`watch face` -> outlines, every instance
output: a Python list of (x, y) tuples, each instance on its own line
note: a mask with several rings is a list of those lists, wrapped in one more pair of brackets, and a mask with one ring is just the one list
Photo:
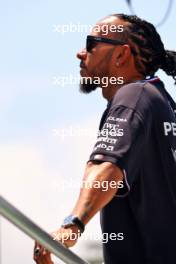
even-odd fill
[(73, 215), (69, 215), (69, 216), (65, 218), (63, 224), (64, 226), (69, 225), (74, 225), (73, 221), (74, 217)]
[(60, 226), (65, 227), (69, 227), (75, 225), (79, 228), (79, 230), (83, 233), (85, 228), (84, 224), (80, 221), (82, 220), (79, 220), (79, 218), (73, 215), (69, 215), (69, 216), (65, 218), (63, 224)]

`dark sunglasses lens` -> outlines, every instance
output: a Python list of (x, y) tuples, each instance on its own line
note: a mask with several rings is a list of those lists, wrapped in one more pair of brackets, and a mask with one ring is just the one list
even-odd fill
[(96, 41), (89, 39), (87, 39), (86, 48), (86, 49), (89, 53), (96, 45)]
[(89, 53), (90, 49), (90, 44), (91, 46), (90, 41), (91, 43), (90, 39), (87, 39), (86, 45), (86, 49)]

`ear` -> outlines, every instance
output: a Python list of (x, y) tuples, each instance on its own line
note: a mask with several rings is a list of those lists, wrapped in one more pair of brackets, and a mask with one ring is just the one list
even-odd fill
[(120, 46), (120, 48), (118, 54), (116, 58), (116, 65), (117, 67), (121, 66), (126, 63), (129, 59), (131, 55), (131, 50), (129, 45), (128, 44), (124, 44), (126, 45)]

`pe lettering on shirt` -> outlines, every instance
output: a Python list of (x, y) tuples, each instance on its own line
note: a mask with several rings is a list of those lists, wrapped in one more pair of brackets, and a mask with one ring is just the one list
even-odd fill
[(173, 136), (176, 136), (176, 123), (172, 122), (164, 122), (164, 132), (165, 136), (168, 136), (170, 132), (171, 134), (172, 132)]

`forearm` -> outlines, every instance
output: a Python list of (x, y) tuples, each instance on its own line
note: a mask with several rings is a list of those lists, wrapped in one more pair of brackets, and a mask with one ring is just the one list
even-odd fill
[[(79, 197), (75, 206), (71, 214), (78, 216), (86, 225), (92, 217), (101, 209), (107, 204), (109, 203), (116, 193), (118, 189), (118, 182), (123, 181), (123, 175), (121, 170), (117, 166), (112, 164), (108, 162), (105, 162), (100, 165), (91, 164), (91, 163), (87, 165), (84, 176), (82, 188), (81, 188)], [(108, 187), (105, 192), (102, 186), (104, 181), (109, 182)], [(85, 187), (85, 183), (90, 183), (88, 184)], [(97, 184), (94, 183), (99, 183), (97, 189)], [(113, 182), (115, 184), (109, 184)]]

